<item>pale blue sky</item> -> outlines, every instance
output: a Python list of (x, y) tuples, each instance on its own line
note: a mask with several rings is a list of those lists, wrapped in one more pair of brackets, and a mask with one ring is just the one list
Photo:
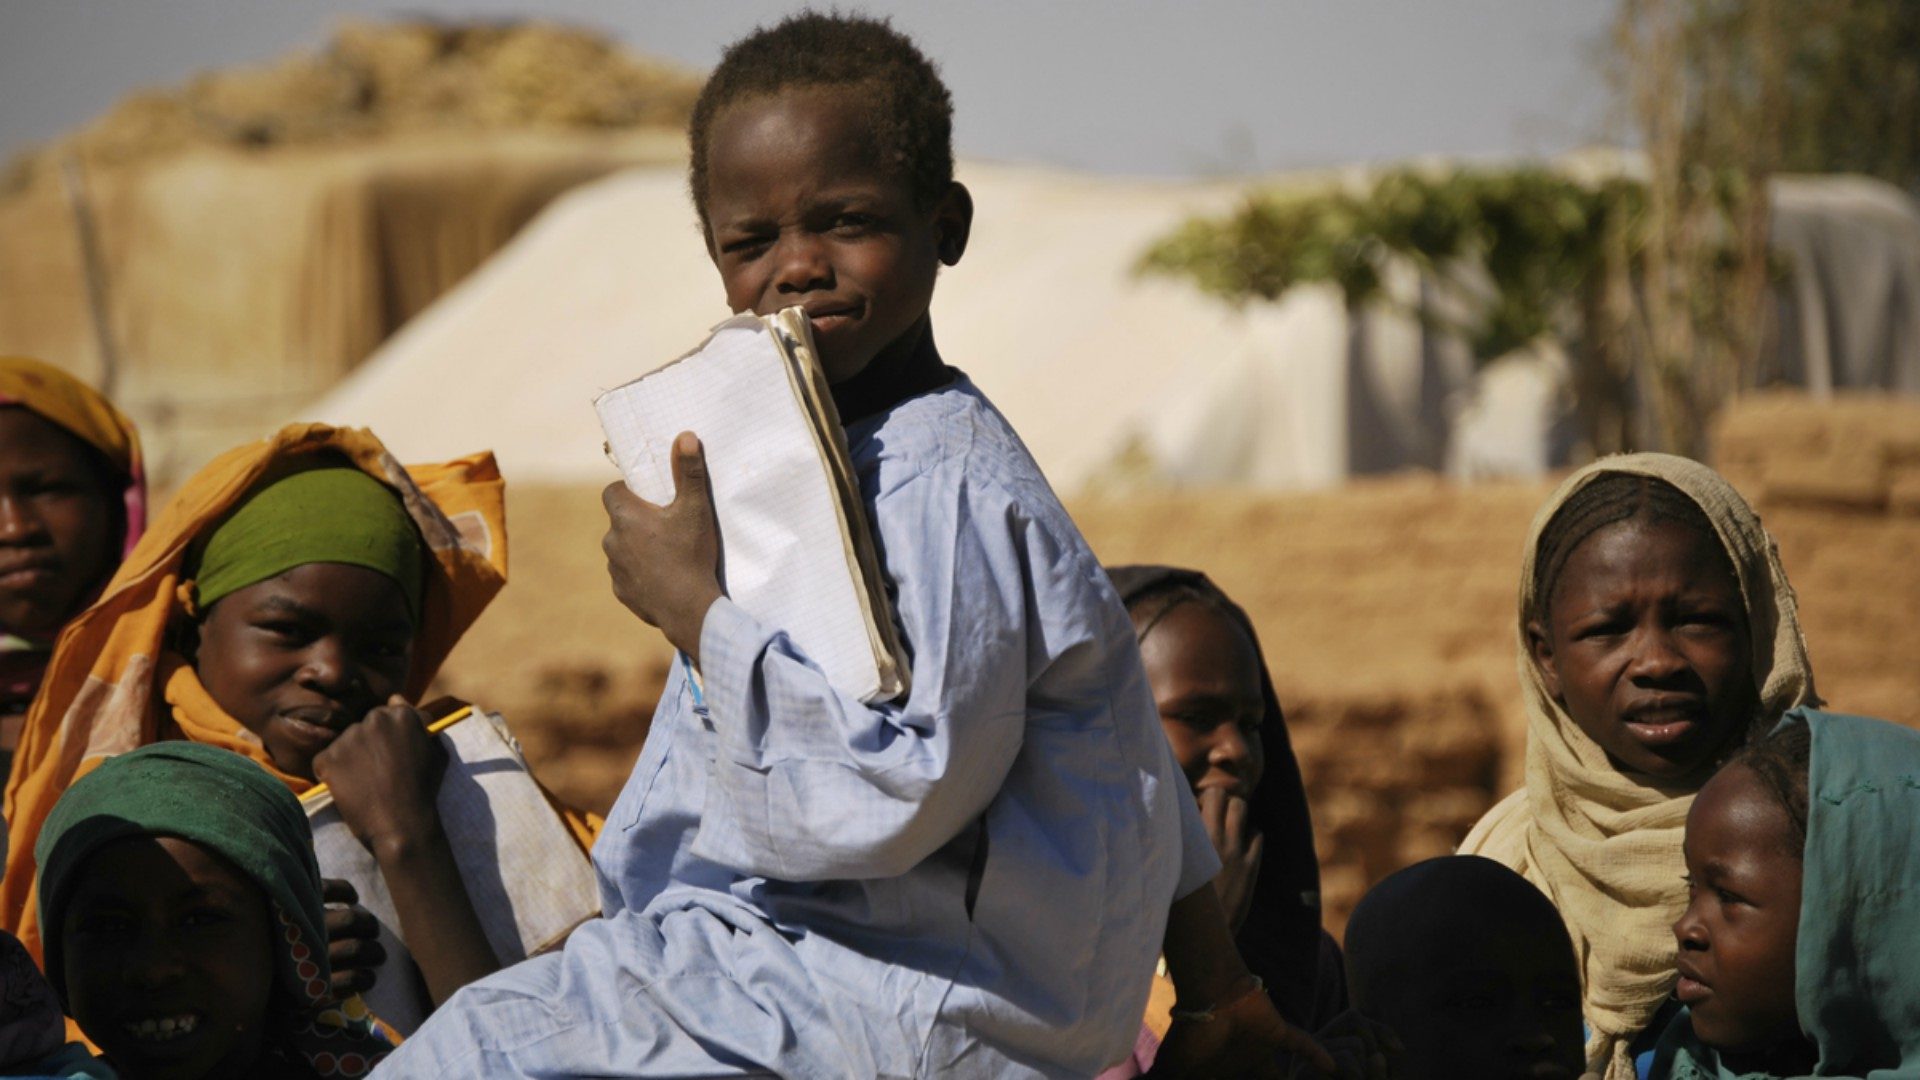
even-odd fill
[[(1153, 175), (1260, 171), (1437, 154), (1474, 157), (1553, 153), (1604, 139), (1612, 132), (1600, 61), (1614, 6), (1605, 0), (1111, 0), (898, 0), (841, 5), (889, 15), (940, 63), (957, 99), (956, 141), (962, 155)], [(264, 60), (322, 42), (335, 21), (346, 15), (531, 16), (600, 26), (639, 50), (705, 68), (731, 38), (802, 5), (796, 0), (0, 0), (0, 158), (95, 116), (130, 88), (180, 82), (198, 69)]]

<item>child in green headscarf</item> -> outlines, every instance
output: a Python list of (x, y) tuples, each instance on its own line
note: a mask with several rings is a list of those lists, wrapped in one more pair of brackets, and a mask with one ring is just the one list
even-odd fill
[(1869, 719), (1797, 708), (1770, 735), (1741, 752), (1701, 789), (1688, 816), (1685, 844), (1690, 904), (1673, 929), (1679, 945), (1677, 998), (1687, 1006), (1661, 1038), (1651, 1074), (1655, 1080), (1797, 1077), (1920, 1078), (1920, 732)]
[(215, 747), (176, 741), (154, 744), (109, 759), (73, 785), (57, 803), (36, 844), (48, 975), (69, 1012), (123, 1077), (188, 1078), (361, 1076), (392, 1048), (367, 1018), (332, 1004), (321, 886), (306, 815), (286, 787), (247, 759)]

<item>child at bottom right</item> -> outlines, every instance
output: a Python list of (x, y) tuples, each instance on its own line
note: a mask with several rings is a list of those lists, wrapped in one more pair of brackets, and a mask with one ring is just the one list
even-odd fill
[(1685, 843), (1690, 905), (1673, 927), (1678, 948), (1676, 996), (1686, 1007), (1661, 1036), (1650, 1075), (1656, 1080), (1793, 1077), (1920, 1078), (1920, 733), (1887, 722), (1802, 708), (1791, 711), (1773, 732), (1742, 750), (1703, 787), (1688, 814)]
[(1393, 1031), (1401, 1045), (1388, 1050), (1394, 1080), (1574, 1080), (1583, 1070), (1580, 980), (1570, 937), (1551, 901), (1523, 877), (1495, 860), (1470, 855), (1433, 858), (1389, 875), (1365, 895), (1350, 918), (1345, 940), (1348, 989), (1354, 1010)]

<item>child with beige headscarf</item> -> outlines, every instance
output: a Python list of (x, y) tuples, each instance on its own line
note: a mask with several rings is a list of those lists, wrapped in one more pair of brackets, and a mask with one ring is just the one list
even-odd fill
[(1723, 478), (1703, 464), (1667, 455), (1637, 454), (1604, 459), (1570, 476), (1535, 516), (1523, 561), (1518, 621), (1520, 677), (1529, 720), (1525, 786), (1498, 804), (1472, 830), (1460, 850), (1503, 861), (1547, 893), (1568, 923), (1583, 976), (1588, 1074), (1610, 1080), (1634, 1080), (1640, 1038), (1670, 998), (1674, 950), (1670, 926), (1686, 907), (1682, 837), (1691, 799), (1721, 762), (1796, 705), (1818, 704), (1791, 588), (1757, 515)]

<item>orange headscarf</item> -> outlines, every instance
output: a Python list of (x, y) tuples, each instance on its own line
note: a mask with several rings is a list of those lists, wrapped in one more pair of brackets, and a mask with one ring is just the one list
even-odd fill
[(0, 881), (0, 928), (15, 932), (36, 958), (43, 954), (34, 891), (33, 842), (53, 805), (72, 782), (106, 757), (166, 738), (185, 738), (230, 749), (259, 763), (299, 793), (312, 783), (274, 770), (260, 741), (220, 709), (205, 692), (192, 668), (167, 648), (169, 626), (185, 614), (181, 585), (190, 545), (287, 460), (324, 451), (338, 455), (396, 491), (431, 554), (406, 694), (416, 701), (455, 644), (506, 581), (504, 487), (491, 453), (482, 452), (441, 465), (402, 467), (369, 431), (302, 423), (222, 455), (187, 482), (131, 553), (95, 604), (63, 628), (39, 696), (29, 714), (4, 800), (11, 842), (4, 879)]
[(20, 405), (70, 433), (100, 451), (117, 470), (127, 477), (125, 552), (130, 553), (144, 529), (146, 487), (141, 446), (134, 424), (102, 395), (60, 369), (31, 358), (0, 355), (0, 405)]

